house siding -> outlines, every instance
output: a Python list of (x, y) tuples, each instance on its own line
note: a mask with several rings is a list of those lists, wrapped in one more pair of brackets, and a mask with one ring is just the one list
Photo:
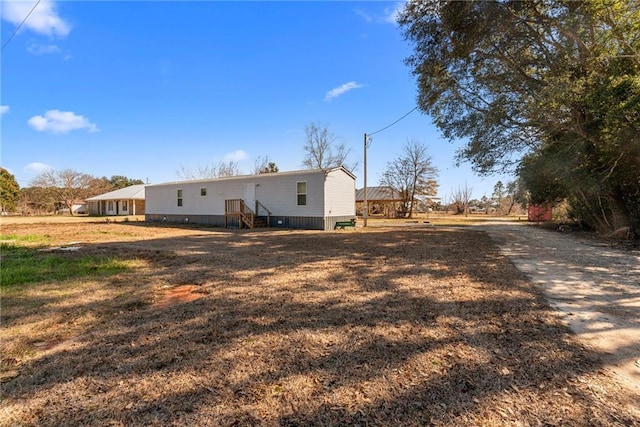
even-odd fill
[[(164, 214), (151, 214), (147, 213), (145, 216), (145, 221), (150, 222), (160, 222), (183, 223), (190, 223), (214, 226), (217, 227), (225, 227), (225, 215), (186, 215)], [(229, 225), (235, 227), (238, 226), (237, 222)]]
[(100, 215), (100, 201), (95, 201), (97, 202), (87, 202), (89, 215)]
[[(355, 217), (355, 181), (349, 176), (339, 170), (333, 170), (326, 175), (325, 182), (325, 193), (324, 217), (342, 217), (346, 216)], [(347, 187), (350, 191), (344, 191)]]
[[(260, 201), (273, 215), (302, 216), (323, 216), (323, 174), (314, 174), (278, 177), (273, 175), (262, 177), (257, 176), (225, 181), (188, 182), (165, 184), (146, 187), (146, 210), (148, 214), (193, 215), (208, 215), (215, 214), (224, 215), (224, 201), (231, 199), (244, 199), (245, 184), (256, 184), (255, 192), (256, 200)], [(297, 206), (296, 182), (307, 181), (307, 206)], [(183, 206), (177, 206), (177, 189), (182, 189)], [(207, 196), (201, 196), (200, 188), (207, 188)], [(254, 211), (256, 206), (250, 206)]]
[[(350, 219), (355, 215), (355, 179), (340, 169), (327, 172), (319, 171), (258, 175), (215, 180), (189, 181), (146, 186), (146, 221), (162, 221), (200, 223), (215, 226), (239, 226), (230, 222), (231, 218), (224, 219), (225, 200), (236, 199), (244, 199), (246, 184), (255, 184), (255, 200), (265, 207), (249, 206), (260, 216), (267, 216), (266, 207), (271, 213), (270, 227), (278, 227), (326, 230), (333, 229), (335, 222), (343, 219), (335, 219), (333, 225), (327, 225), (327, 211), (331, 217)], [(298, 207), (297, 182), (307, 182), (306, 205)], [(177, 204), (177, 189), (182, 190), (182, 207)], [(201, 188), (206, 188), (206, 196), (201, 195)]]
[(132, 200), (131, 203), (135, 204), (135, 215), (144, 215), (145, 213), (145, 200)]

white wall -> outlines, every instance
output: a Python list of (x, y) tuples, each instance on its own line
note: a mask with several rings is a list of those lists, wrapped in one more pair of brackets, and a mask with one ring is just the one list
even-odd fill
[[(186, 181), (184, 182), (147, 186), (145, 190), (145, 199), (146, 204), (145, 211), (148, 214), (164, 214), (187, 215), (199, 214), (208, 215), (224, 214), (224, 199), (242, 198), (242, 190), (237, 194), (231, 194), (232, 188), (227, 188), (212, 181)], [(182, 206), (177, 206), (177, 190), (182, 189)], [(207, 188), (207, 196), (201, 196), (201, 188)]]
[[(315, 173), (282, 175), (274, 174), (263, 177), (258, 181), (255, 182), (260, 185), (256, 189), (256, 199), (260, 201), (265, 207), (271, 211), (272, 215), (279, 216), (322, 217), (324, 209), (324, 173), (316, 172)], [(307, 182), (307, 189), (306, 206), (297, 206), (297, 182)]]
[(325, 200), (324, 217), (339, 216), (355, 216), (355, 180), (343, 171), (339, 169), (331, 171), (326, 177), (325, 182)]
[[(150, 214), (204, 215), (224, 215), (224, 199), (242, 199), (244, 195), (244, 185), (248, 183), (256, 183), (256, 199), (260, 202), (276, 216), (323, 217), (326, 210), (325, 205), (325, 172), (312, 171), (308, 173), (297, 173), (293, 174), (283, 173), (231, 178), (219, 180), (187, 181), (175, 183), (152, 185), (146, 187), (146, 202), (145, 213)], [(355, 210), (354, 206), (354, 180), (342, 171), (338, 170), (330, 174), (331, 189), (334, 194), (340, 193), (340, 186), (345, 184), (349, 186), (341, 202), (330, 209), (334, 212), (339, 205), (341, 212), (350, 204), (349, 213), (332, 213), (330, 215), (353, 215)], [(300, 180), (307, 182), (307, 206), (297, 206), (297, 184)], [(183, 207), (177, 207), (177, 189), (182, 189)], [(207, 188), (207, 196), (200, 196), (200, 188)]]

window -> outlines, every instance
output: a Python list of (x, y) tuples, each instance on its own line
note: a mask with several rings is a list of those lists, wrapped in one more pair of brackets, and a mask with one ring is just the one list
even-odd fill
[(207, 188), (201, 188), (200, 191), (201, 196), (203, 196), (203, 197), (207, 195)]
[(123, 200), (122, 203), (122, 211), (128, 211), (128, 202), (125, 200)]
[(114, 210), (113, 207), (113, 201), (108, 201), (108, 211), (112, 211)]
[(297, 205), (300, 206), (306, 206), (307, 204), (307, 183), (305, 182), (297, 182)]
[(182, 189), (178, 189), (177, 192), (177, 206), (183, 206), (182, 191)]

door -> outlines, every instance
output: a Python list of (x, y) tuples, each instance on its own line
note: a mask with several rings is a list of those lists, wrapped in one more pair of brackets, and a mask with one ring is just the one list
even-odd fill
[(255, 214), (256, 206), (255, 187), (255, 183), (247, 183), (249, 184), (244, 184), (244, 197), (243, 199), (247, 207), (249, 207)]

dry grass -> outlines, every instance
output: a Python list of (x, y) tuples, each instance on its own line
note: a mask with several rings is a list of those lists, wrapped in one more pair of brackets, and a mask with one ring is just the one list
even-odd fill
[[(493, 222), (524, 222), (528, 219), (526, 215), (519, 215), (501, 216), (481, 214), (455, 215), (449, 213), (437, 212), (414, 214), (414, 218), (385, 218), (379, 215), (370, 216), (368, 219), (368, 225), (373, 227), (380, 226), (410, 226), (418, 224), (423, 225), (426, 223), (438, 226), (457, 226), (455, 227), (477, 225)], [(363, 225), (363, 219), (359, 217), (358, 221), (359, 225)]]
[[(388, 228), (335, 232), (267, 231), (248, 232), (132, 224), (59, 224), (3, 225), (3, 233), (15, 235), (45, 235), (52, 246), (81, 240), (83, 254), (115, 256), (131, 263), (132, 269), (108, 277), (35, 284), (5, 291), (2, 296), (2, 394), (0, 425), (220, 425), (224, 426), (367, 425), (640, 425), (625, 408), (631, 402), (600, 369), (599, 356), (582, 348), (549, 308), (538, 290), (528, 283), (482, 232), (442, 228)], [(80, 256), (76, 251), (63, 256)]]

